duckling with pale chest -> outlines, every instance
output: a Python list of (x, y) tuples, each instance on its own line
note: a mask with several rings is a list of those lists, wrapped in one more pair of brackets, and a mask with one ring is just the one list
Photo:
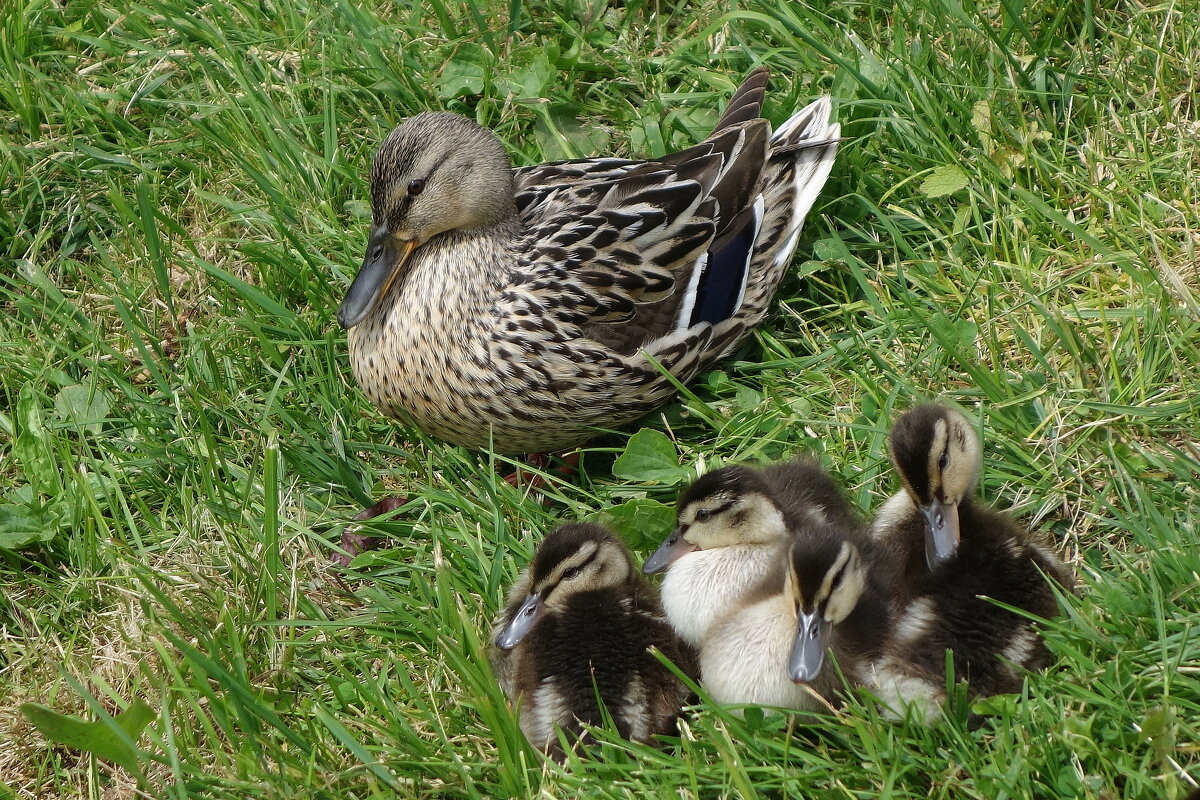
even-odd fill
[(842, 529), (824, 524), (796, 531), (787, 554), (785, 574), (770, 576), (738, 606), (712, 624), (700, 647), (701, 681), (714, 700), (727, 704), (759, 704), (802, 710), (817, 710), (826, 704), (841, 705), (843, 687), (864, 684), (888, 634), (891, 620), (885, 567), (877, 550), (860, 529)]
[(601, 432), (634, 420), (672, 398), (678, 382), (687, 382), (733, 349), (762, 318), (794, 252), (802, 225), (830, 173), (840, 134), (825, 97), (799, 111), (774, 131), (760, 113), (768, 71), (752, 71), (707, 139), (693, 147), (649, 161), (599, 157), (514, 169), (495, 134), (458, 114), (425, 112), (406, 120), (385, 139), (371, 169), (372, 223), (365, 258), (337, 315), (347, 330), (352, 371), (365, 393), (382, 412), (449, 443), (513, 454), (561, 451), (575, 447)]
[(645, 563), (646, 574), (667, 570), (662, 585), (662, 602), (669, 622), (686, 642), (698, 647), (715, 619), (735, 607), (767, 576), (780, 571), (794, 529), (823, 524), (854, 528), (861, 523), (836, 484), (813, 459), (801, 458), (759, 469), (734, 464), (703, 475), (683, 492), (678, 501), (677, 528)]
[(593, 524), (567, 524), (555, 529), (541, 542), (531, 564), (509, 593), (509, 601), (493, 632), (492, 664), (501, 686), (518, 707), (520, 727), (533, 746), (555, 757), (562, 754), (557, 731), (562, 730), (570, 742), (584, 735), (583, 725), (601, 726), (605, 710), (622, 736), (647, 743), (657, 735), (675, 733), (678, 715), (690, 692), (651, 650), (658, 649), (686, 674), (694, 674), (694, 653), (681, 642), (664, 619), (652, 588), (639, 574), (625, 545), (604, 527)]
[(957, 411), (931, 404), (915, 407), (897, 420), (889, 437), (892, 460), (903, 487), (882, 509), (873, 524), (874, 534), (896, 561), (899, 571), (894, 590), (898, 620), (873, 677), (879, 697), (897, 714), (910, 704), (926, 719), (934, 717), (945, 699), (947, 650), (952, 654), (955, 678), (967, 682), (971, 698), (1020, 691), (1023, 671), (1045, 668), (1051, 655), (1033, 621), (1000, 606), (992, 600), (1043, 618), (1058, 616), (1058, 604), (1051, 582), (1069, 590), (1073, 581), (1068, 567), (1012, 520), (982, 505), (973, 496), (982, 458), (979, 440), (968, 421)]

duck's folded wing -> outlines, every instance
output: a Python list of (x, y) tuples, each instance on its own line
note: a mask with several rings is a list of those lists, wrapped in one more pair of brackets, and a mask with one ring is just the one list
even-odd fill
[[(699, 145), (656, 161), (633, 163), (613, 159), (545, 165), (526, 172), (517, 198), (525, 235), (522, 260), (503, 299), (505, 316), (569, 338), (586, 337), (620, 354), (630, 354), (703, 323), (717, 324), (735, 314), (745, 282), (755, 235), (762, 220), (762, 202), (755, 202), (766, 155), (767, 124), (759, 119), (729, 127)], [(579, 172), (574, 179), (564, 177), (562, 170)]]

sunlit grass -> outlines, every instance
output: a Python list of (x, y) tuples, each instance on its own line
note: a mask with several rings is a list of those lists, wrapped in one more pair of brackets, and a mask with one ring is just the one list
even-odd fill
[[(398, 5), (150, 1), (137, 5), (13, 0), (0, 18), (0, 428), (0, 502), (36, 518), (49, 539), (0, 557), (0, 797), (135, 797), (134, 778), (72, 751), (48, 746), (15, 709), (28, 700), (78, 715), (144, 698), (159, 714), (141, 740), (146, 797), (812, 796), (858, 798), (1181, 798), (1200, 769), (1198, 492), (1200, 164), (1200, 17), (1194, 4), (1147, 6), (1060, 2), (875, 4), (574, 2)], [(867, 512), (894, 490), (884, 439), (890, 418), (920, 398), (943, 397), (980, 415), (986, 440), (982, 495), (1019, 516), (1074, 561), (1081, 589), (1046, 633), (1059, 664), (1027, 681), (1024, 697), (992, 700), (990, 723), (972, 732), (963, 707), (935, 726), (884, 722), (865, 698), (832, 723), (698, 708), (662, 752), (601, 734), (601, 758), (546, 766), (527, 747), (485, 663), (486, 633), (505, 589), (550, 526), (638, 502), (672, 504), (676, 486), (613, 477), (622, 436), (600, 438), (585, 453), (578, 479), (553, 478), (545, 504), (498, 479), (496, 459), (443, 445), (381, 419), (352, 384), (333, 312), (361, 256), (369, 215), (364, 178), (374, 148), (398, 120), (427, 107), (464, 112), (497, 131), (519, 164), (590, 153), (660, 154), (702, 138), (741, 76), (760, 61), (774, 70), (765, 113), (777, 122), (815, 95), (830, 92), (848, 140), (803, 236), (793, 272), (756, 340), (645, 424), (673, 437), (683, 468), (815, 451)], [(344, 575), (327, 565), (341, 529), (363, 504), (396, 491), (410, 495), (405, 511), (376, 526), (395, 538)], [(642, 556), (665, 530), (623, 530)]]

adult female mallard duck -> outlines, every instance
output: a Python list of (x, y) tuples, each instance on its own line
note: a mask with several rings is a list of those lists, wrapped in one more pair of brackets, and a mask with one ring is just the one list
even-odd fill
[(946, 695), (946, 651), (952, 654), (955, 679), (967, 681), (971, 697), (1019, 691), (1023, 671), (1047, 667), (1051, 656), (1032, 620), (991, 602), (995, 601), (1046, 619), (1059, 614), (1051, 580), (1068, 589), (1073, 581), (1065, 565), (1012, 520), (982, 505), (972, 496), (982, 460), (979, 441), (968, 421), (958, 412), (933, 404), (917, 406), (900, 417), (889, 436), (892, 460), (903, 489), (884, 506), (872, 526), (877, 539), (893, 554), (899, 573), (894, 589), (898, 610), (894, 632), (874, 670), (878, 694), (896, 714), (909, 704), (927, 719), (935, 716)]
[[(865, 684), (888, 636), (891, 622), (887, 570), (871, 540), (858, 529), (842, 529), (824, 524), (795, 531), (782, 575), (777, 573), (764, 580), (742, 603), (714, 622), (699, 647), (701, 680), (714, 700), (728, 704), (757, 704), (816, 711), (825, 703), (840, 706), (842, 683), (838, 670), (851, 686)], [(837, 669), (826, 662), (830, 653)]]
[(648, 574), (667, 569), (662, 585), (662, 600), (669, 622), (686, 642), (699, 647), (711, 624), (722, 614), (737, 606), (755, 586), (774, 572), (779, 573), (794, 529), (827, 523), (849, 528), (860, 524), (852, 507), (847, 503), (837, 485), (813, 459), (801, 458), (759, 470), (735, 464), (705, 474), (686, 489), (678, 500), (677, 528), (646, 561), (643, 570)]
[(694, 653), (681, 643), (664, 619), (652, 589), (639, 574), (626, 547), (606, 529), (596, 524), (568, 524), (555, 529), (541, 542), (531, 564), (509, 593), (509, 601), (493, 632), (492, 664), (501, 686), (518, 707), (520, 726), (531, 744), (553, 756), (562, 755), (557, 730), (565, 731), (569, 741), (583, 734), (582, 723), (599, 726), (607, 712), (622, 736), (639, 741), (651, 741), (655, 735), (675, 733), (677, 715), (690, 694), (682, 683), (650, 650), (658, 649), (686, 674), (694, 673)]
[(672, 397), (677, 381), (687, 381), (728, 352), (761, 320), (792, 256), (805, 217), (830, 173), (840, 132), (825, 97), (797, 112), (775, 131), (759, 116), (768, 72), (760, 67), (739, 88), (710, 136), (699, 145), (652, 160), (593, 158), (514, 169), (497, 136), (470, 120), (451, 113), (421, 113), (400, 124), (382, 144), (371, 169), (372, 225), (364, 261), (337, 315), (349, 334), (350, 361), (359, 384), (380, 410), (450, 443), (511, 454), (562, 451), (641, 416)]

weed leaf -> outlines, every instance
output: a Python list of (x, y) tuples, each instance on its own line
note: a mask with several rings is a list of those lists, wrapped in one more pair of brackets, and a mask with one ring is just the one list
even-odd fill
[[(21, 705), (20, 710), (42, 734), (55, 743), (91, 753), (97, 757), (116, 764), (132, 772), (138, 772), (138, 764), (136, 751), (127, 740), (135, 741), (156, 714), (145, 701), (138, 699), (133, 701), (127, 709), (109, 720), (88, 721), (75, 717), (58, 713), (40, 704), (28, 703)], [(113, 723), (121, 730), (115, 730)]]
[(630, 480), (649, 482), (659, 482), (671, 485), (679, 483), (687, 477), (687, 470), (679, 465), (674, 443), (662, 432), (650, 429), (642, 429), (632, 436), (623, 454), (614, 462), (613, 473), (618, 477)]
[(37, 495), (56, 497), (62, 492), (61, 480), (53, 457), (50, 438), (44, 424), (41, 406), (32, 383), (25, 383), (18, 394), (17, 415), (19, 422), (19, 431), (13, 445), (12, 454), (23, 470), (27, 480)]
[(959, 167), (952, 165), (943, 165), (932, 170), (922, 183), (919, 190), (930, 198), (940, 197), (958, 192), (968, 186), (968, 179), (966, 175)]

